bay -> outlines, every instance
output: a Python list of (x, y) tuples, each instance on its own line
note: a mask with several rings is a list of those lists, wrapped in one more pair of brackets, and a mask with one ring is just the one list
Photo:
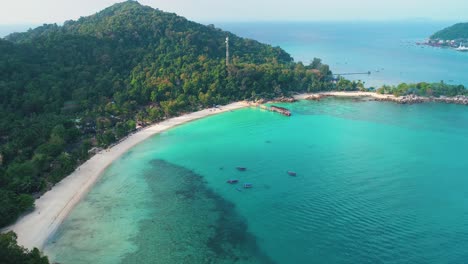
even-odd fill
[[(468, 147), (468, 112), (466, 106), (439, 104), (402, 105), (358, 99), (340, 99), (332, 98), (317, 102), (301, 101), (294, 104), (285, 104), (293, 113), (291, 118), (253, 108), (238, 110), (192, 122), (155, 136), (134, 148), (110, 167), (89, 194), (74, 210), (44, 249), (52, 260), (62, 263), (443, 263), (463, 263), (468, 257), (468, 204), (466, 151)], [(226, 184), (227, 179), (239, 179), (239, 185)], [(242, 183), (253, 183), (251, 190), (242, 188)], [(246, 172), (236, 171), (237, 166), (247, 167)], [(287, 171), (296, 171), (297, 177), (288, 176)]]

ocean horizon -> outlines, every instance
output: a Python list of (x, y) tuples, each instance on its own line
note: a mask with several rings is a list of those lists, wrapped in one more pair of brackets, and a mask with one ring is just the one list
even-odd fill
[(418, 45), (415, 43), (425, 41), (435, 32), (449, 26), (454, 23), (443, 21), (404, 21), (386, 22), (350, 21), (348, 22), (306, 22), (270, 23), (257, 22), (233, 23), (217, 23), (216, 26), (244, 37), (251, 38), (275, 46), (279, 46), (287, 51), (297, 61), (301, 61), (305, 64), (310, 63), (314, 57), (320, 58), (324, 63), (328, 64), (334, 74), (347, 73), (360, 73), (371, 72), (371, 75), (343, 75), (347, 79), (364, 81), (367, 87), (379, 87), (385, 84), (390, 85), (396, 85), (403, 82), (409, 83), (422, 82), (438, 82), (442, 81), (449, 84), (461, 84), (468, 88), (468, 76), (466, 72), (468, 65), (468, 53), (457, 52), (451, 49), (439, 48)]
[(13, 24), (9, 25), (0, 25), (0, 38), (3, 38), (10, 34), (20, 32), (25, 32), (30, 29), (33, 28), (37, 27), (40, 25), (32, 24)]

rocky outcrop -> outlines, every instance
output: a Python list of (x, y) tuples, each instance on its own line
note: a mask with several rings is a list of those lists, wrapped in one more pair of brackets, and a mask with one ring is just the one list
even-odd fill
[(320, 101), (322, 98), (329, 97), (332, 95), (324, 94), (314, 94), (312, 95), (311, 95), (305, 98), (305, 100), (316, 101)]
[(468, 105), (468, 96), (464, 96), (460, 95), (459, 96), (451, 97), (443, 97), (435, 98), (434, 102), (435, 101), (447, 103), (451, 103), (464, 105)]
[(285, 102), (292, 103), (298, 101), (295, 98), (291, 97), (277, 97), (279, 98), (275, 98), (275, 99), (271, 101), (274, 102)]
[(267, 102), (268, 101), (262, 98), (257, 100), (253, 103), (258, 104), (263, 104)]
[(272, 105), (269, 109), (270, 111), (279, 113), (283, 115), (288, 116), (288, 117), (291, 116), (291, 112), (287, 109), (286, 108)]
[(387, 94), (380, 94), (368, 92), (331, 92), (326, 92), (314, 94), (308, 94), (300, 96), (297, 96), (297, 99), (305, 100), (318, 101), (324, 98), (334, 96), (339, 97), (372, 98), (369, 100), (382, 101), (388, 101), (397, 103), (402, 104), (412, 104), (430, 102), (436, 102), (465, 105), (468, 105), (468, 95), (460, 95), (452, 97), (444, 96), (437, 97), (431, 96), (430, 97), (413, 95), (408, 95), (397, 97), (393, 95)]
[(458, 95), (460, 96), (450, 97), (443, 96), (439, 97), (425, 97), (413, 95), (406, 95), (408, 96), (395, 97), (375, 98), (376, 101), (390, 101), (395, 102), (401, 104), (412, 104), (428, 102), (438, 102), (455, 104), (468, 105), (468, 96)]

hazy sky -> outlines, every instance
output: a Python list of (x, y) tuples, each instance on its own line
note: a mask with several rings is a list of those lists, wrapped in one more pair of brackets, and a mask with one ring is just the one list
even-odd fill
[[(395, 20), (428, 18), (435, 20), (468, 21), (468, 0), (334, 0), (218, 0), (140, 0), (140, 3), (184, 16), (192, 20), (203, 22), (232, 21), (271, 21), (275, 20), (288, 21), (299, 20), (303, 21), (314, 20)], [(90, 15), (114, 3), (122, 1), (116, 0), (0, 0), (0, 24), (15, 24), (60, 23), (69, 19), (76, 19), (82, 16)]]

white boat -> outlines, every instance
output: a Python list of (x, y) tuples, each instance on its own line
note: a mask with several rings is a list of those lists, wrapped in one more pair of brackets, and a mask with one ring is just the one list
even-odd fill
[(461, 44), (459, 44), (461, 45), (457, 48), (455, 50), (463, 52), (468, 52), (468, 47), (464, 46)]

